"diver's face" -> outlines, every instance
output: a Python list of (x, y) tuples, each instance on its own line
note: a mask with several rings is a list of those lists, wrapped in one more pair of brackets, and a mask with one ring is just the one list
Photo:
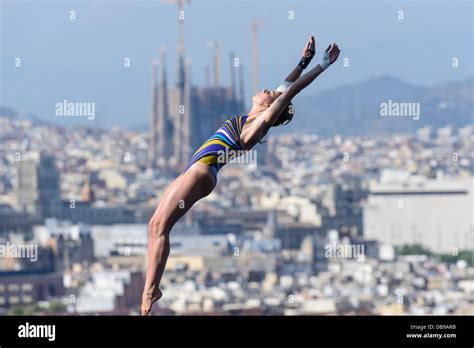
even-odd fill
[(261, 89), (263, 90), (254, 95), (252, 99), (254, 103), (262, 106), (269, 107), (277, 97), (275, 91), (270, 91), (266, 89)]

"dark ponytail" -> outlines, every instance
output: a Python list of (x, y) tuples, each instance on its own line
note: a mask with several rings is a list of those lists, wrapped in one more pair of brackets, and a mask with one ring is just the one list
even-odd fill
[(294, 115), (294, 113), (293, 104), (290, 102), (287, 107), (280, 115), (276, 122), (274, 123), (273, 127), (284, 125), (288, 124), (292, 119)]
[[(292, 119), (294, 115), (294, 111), (293, 104), (290, 102), (287, 107), (280, 115), (272, 127), (274, 127), (282, 125), (287, 125)], [(259, 143), (263, 144), (264, 142), (260, 140)]]

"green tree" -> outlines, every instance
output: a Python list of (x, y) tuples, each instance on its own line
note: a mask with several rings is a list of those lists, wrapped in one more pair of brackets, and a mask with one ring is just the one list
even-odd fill
[(432, 253), (429, 249), (425, 248), (419, 244), (407, 244), (400, 246), (398, 249), (398, 253), (401, 255), (425, 255), (430, 256), (433, 254)]

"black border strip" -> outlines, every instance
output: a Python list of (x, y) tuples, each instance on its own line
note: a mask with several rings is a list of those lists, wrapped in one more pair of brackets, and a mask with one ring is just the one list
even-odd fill
[[(474, 316), (285, 316), (156, 316), (150, 317), (124, 316), (5, 316), (0, 318), (0, 348), (38, 344), (42, 346), (73, 345), (95, 344), (104, 345), (121, 345), (144, 346), (152, 344), (156, 346), (171, 345), (209, 345), (248, 344), (267, 345), (282, 344), (286, 346), (293, 346), (330, 344), (343, 344), (351, 347), (355, 345), (392, 344), (407, 346), (438, 346), (443, 345), (472, 347), (474, 342)], [(18, 327), (26, 323), (38, 325), (55, 325), (56, 340), (52, 343), (45, 338), (18, 338)], [(426, 329), (421, 333), (456, 333), (456, 338), (435, 339), (431, 338), (411, 339), (407, 338), (407, 334), (421, 332), (412, 328), (411, 325), (425, 325)], [(448, 325), (451, 329), (442, 329), (439, 325)], [(427, 325), (433, 325), (430, 331)]]

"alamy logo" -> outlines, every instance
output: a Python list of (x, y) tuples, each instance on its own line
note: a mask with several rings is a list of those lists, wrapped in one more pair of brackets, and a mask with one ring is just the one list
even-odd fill
[(217, 153), (218, 157), (217, 158), (217, 162), (223, 164), (229, 163), (234, 164), (244, 164), (257, 165), (257, 151), (253, 150), (232, 150), (226, 147), (225, 150), (219, 150)]
[(38, 245), (34, 244), (10, 244), (10, 241), (5, 244), (0, 244), (0, 258), (15, 258), (30, 259), (31, 262), (36, 262), (38, 259)]
[(70, 102), (65, 99), (63, 102), (56, 103), (55, 108), (55, 112), (56, 116), (69, 117), (87, 117), (88, 120), (95, 120), (95, 102)]
[(388, 101), (380, 104), (380, 115), (383, 117), (412, 117), (414, 121), (420, 119), (420, 103), (416, 102), (395, 102), (390, 99)]
[(325, 252), (325, 258), (352, 258), (359, 259), (365, 255), (365, 246), (362, 244), (343, 244), (331, 243), (333, 244), (328, 244), (324, 246)]
[(18, 337), (23, 338), (48, 338), (49, 341), (55, 341), (55, 325), (40, 325), (30, 324), (27, 322), (23, 325), (19, 325), (18, 330)]

